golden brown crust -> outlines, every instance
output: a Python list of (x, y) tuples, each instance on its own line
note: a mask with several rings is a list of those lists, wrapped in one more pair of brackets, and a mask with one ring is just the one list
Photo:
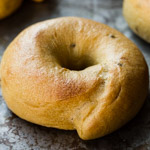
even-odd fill
[(105, 25), (86, 19), (74, 17), (65, 17), (42, 22), (34, 25), (21, 32), (13, 42), (8, 47), (3, 56), (1, 66), (2, 92), (5, 100), (9, 108), (20, 117), (31, 122), (45, 126), (71, 130), (76, 129), (79, 135), (83, 139), (91, 139), (103, 136), (117, 129), (134, 117), (141, 107), (146, 97), (148, 90), (148, 69), (146, 64), (144, 58), (136, 46), (119, 32)]
[(123, 7), (123, 13), (126, 20), (132, 30), (139, 36), (145, 40), (150, 43), (150, 0), (124, 0)]

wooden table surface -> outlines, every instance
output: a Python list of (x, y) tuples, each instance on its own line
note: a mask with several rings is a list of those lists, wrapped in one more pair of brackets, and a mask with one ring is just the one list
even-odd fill
[[(66, 131), (49, 128), (42, 127), (25, 121), (19, 118), (11, 112), (8, 109), (0, 93), (0, 150), (67, 150), (133, 150), (131, 149), (140, 150), (146, 150), (150, 149), (150, 89), (149, 91), (149, 95), (143, 107), (136, 117), (126, 125), (117, 131), (111, 134), (101, 138), (94, 140), (88, 141), (84, 141), (80, 139), (75, 131)], [(150, 45), (142, 40), (134, 34), (128, 27), (122, 15), (122, 0), (48, 0), (41, 4), (34, 3), (29, 0), (25, 0), (21, 8), (15, 13), (11, 16), (4, 20), (0, 21), (0, 56), (2, 55), (5, 49), (18, 33), (28, 26), (34, 23), (44, 20), (56, 17), (67, 16), (78, 16), (88, 18), (107, 24), (123, 33), (137, 45), (143, 53), (150, 68)]]

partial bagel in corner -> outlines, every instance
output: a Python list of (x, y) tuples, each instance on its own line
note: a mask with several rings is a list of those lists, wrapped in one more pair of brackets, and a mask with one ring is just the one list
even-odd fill
[[(0, 0), (0, 20), (1, 20), (9, 16), (17, 10), (21, 5), (23, 1), (24, 0)], [(32, 0), (35, 2), (39, 2), (37, 3), (41, 2), (44, 2), (44, 0)]]
[(23, 1), (24, 0), (0, 0), (0, 20), (5, 18), (9, 16), (10, 15), (19, 8)]
[(150, 43), (150, 0), (124, 0), (123, 5), (123, 13), (126, 20), (129, 26), (133, 31), (135, 33), (143, 39), (149, 43)]
[(114, 131), (121, 127), (135, 116), (142, 106), (147, 95), (148, 91), (148, 68), (143, 56), (136, 46), (132, 42), (119, 32), (103, 24), (91, 20), (75, 17), (64, 17), (62, 18), (54, 19), (34, 24), (23, 31), (13, 40), (4, 53), (1, 63), (1, 68), (0, 72), (1, 76), (1, 84), (3, 97), (10, 109), (18, 116), (30, 122), (44, 126), (68, 130), (76, 130), (82, 139), (87, 140), (101, 137)]

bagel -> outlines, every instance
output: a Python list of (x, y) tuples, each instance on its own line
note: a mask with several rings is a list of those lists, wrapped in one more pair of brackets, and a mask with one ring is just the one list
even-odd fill
[(10, 15), (16, 10), (18, 9), (21, 4), (23, 0), (0, 0), (0, 20), (5, 18)]
[[(1, 20), (9, 16), (10, 15), (19, 8), (23, 1), (24, 0), (0, 0), (0, 20)], [(35, 2), (39, 2), (37, 3), (42, 2), (45, 0), (32, 0)]]
[(126, 20), (129, 26), (133, 31), (135, 33), (143, 39), (149, 43), (150, 43), (150, 0), (124, 0), (123, 7), (123, 13)]
[(122, 126), (135, 116), (140, 109), (145, 99), (148, 92), (148, 67), (142, 54), (134, 44), (119, 32), (103, 24), (87, 19), (75, 17), (63, 17), (34, 24), (23, 31), (13, 40), (4, 53), (1, 62), (1, 80), (2, 94), (9, 108), (18, 116), (30, 122), (44, 126), (68, 130), (76, 130), (82, 139), (87, 140), (101, 137), (114, 131)]
[(43, 0), (32, 0), (35, 2), (39, 2), (37, 3), (44, 2), (44, 0)]

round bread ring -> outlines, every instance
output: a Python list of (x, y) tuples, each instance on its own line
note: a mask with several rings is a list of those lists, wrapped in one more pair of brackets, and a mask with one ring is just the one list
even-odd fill
[(150, 43), (150, 0), (124, 0), (123, 7), (123, 13), (126, 20), (128, 24), (133, 31), (135, 33), (139, 36), (146, 41)]
[(3, 56), (1, 64), (1, 83), (3, 96), (8, 106), (15, 114), (24, 119), (33, 123), (48, 127), (53, 127), (61, 129), (70, 130), (76, 129), (80, 137), (85, 140), (97, 138), (105, 135), (119, 128), (133, 118), (139, 110), (144, 102), (148, 91), (148, 69), (143, 56), (136, 46), (129, 40), (119, 32), (103, 24), (91, 20), (74, 17), (64, 17), (50, 20), (35, 24), (20, 33), (7, 48)]

